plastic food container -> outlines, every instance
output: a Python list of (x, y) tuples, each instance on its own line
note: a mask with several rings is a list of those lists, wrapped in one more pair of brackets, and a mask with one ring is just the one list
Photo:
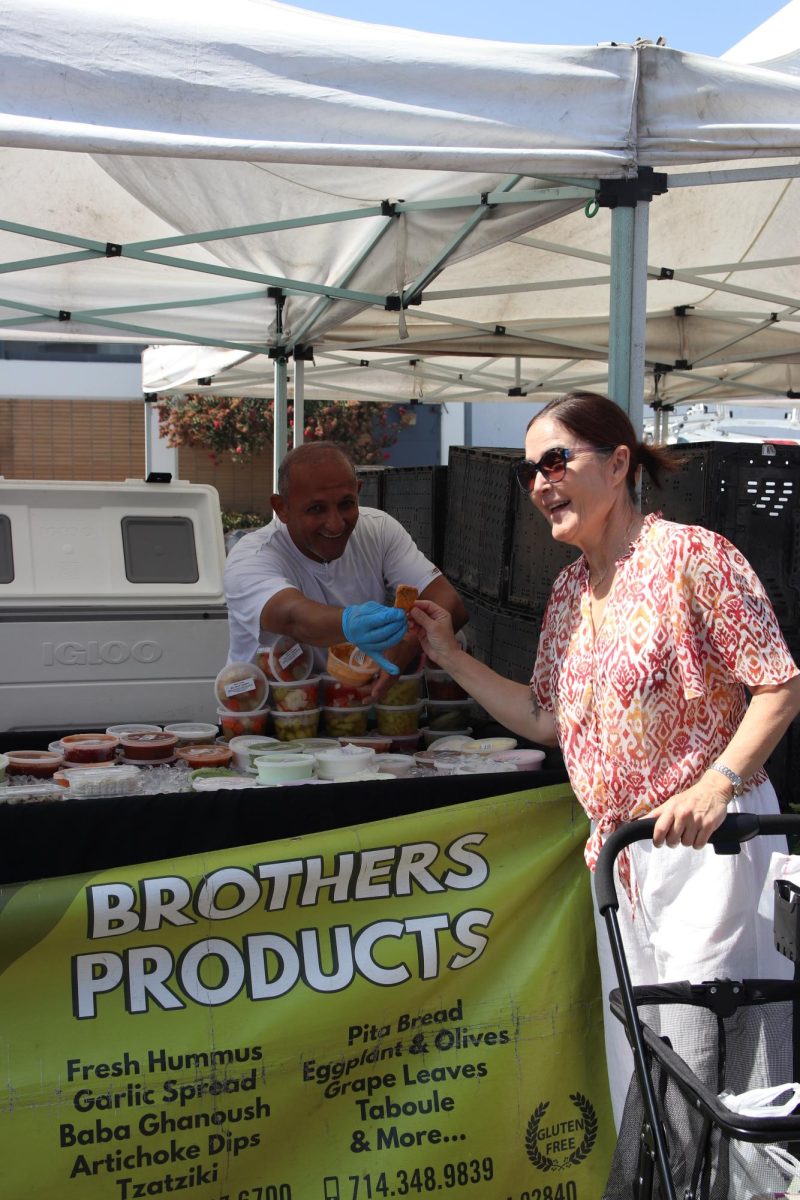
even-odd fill
[(440, 738), (450, 737), (450, 735), (457, 736), (467, 739), (472, 740), (472, 727), (456, 730), (438, 730), (427, 727), (422, 727), (421, 732), (426, 747), (430, 747)]
[(472, 701), (468, 699), (459, 701), (439, 701), (429, 700), (427, 705), (428, 717), (428, 727), (433, 730), (452, 731), (463, 731), (468, 724), (474, 710)]
[(323, 674), (320, 678), (320, 694), (323, 707), (356, 707), (369, 704), (369, 698), (361, 693), (361, 689), (364, 685), (359, 685), (344, 683), (327, 674)]
[(203, 777), (192, 780), (192, 790), (199, 792), (211, 792), (219, 790), (238, 790), (251, 789), (257, 785), (256, 781), (250, 776), (229, 775), (216, 777)]
[(499, 761), (513, 763), (519, 771), (540, 770), (546, 755), (544, 750), (520, 748), (502, 751), (492, 755)]
[(190, 768), (213, 767), (220, 767), (227, 766), (233, 758), (233, 752), (229, 747), (217, 745), (192, 745), (178, 748), (176, 752), (178, 758), (185, 762)]
[(141, 775), (137, 766), (113, 765), (106, 770), (89, 767), (81, 769), (66, 768), (58, 774), (63, 775), (71, 797), (108, 796), (130, 794), (139, 790), (141, 785)]
[(440, 701), (451, 700), (458, 700), (467, 698), (467, 693), (446, 671), (430, 668), (426, 668), (424, 672), (427, 688), (428, 697), (432, 700)]
[(418, 730), (419, 726), (420, 713), (423, 706), (421, 702), (408, 705), (396, 706), (375, 705), (377, 727), (379, 732), (396, 736), (410, 735)]
[(62, 737), (61, 742), (65, 761), (69, 763), (99, 763), (113, 760), (120, 742), (116, 735), (105, 733), (75, 733)]
[(371, 732), (361, 736), (341, 736), (338, 741), (343, 745), (352, 745), (360, 747), (370, 747), (378, 754), (389, 752), (392, 742), (391, 736)]
[(7, 760), (7, 772), (8, 776), (21, 775), (28, 775), (37, 778), (50, 778), (61, 765), (63, 761), (63, 755), (49, 750), (42, 751), (36, 750), (9, 750), (5, 756)]
[(42, 802), (61, 801), (68, 798), (68, 790), (51, 782), (25, 785), (10, 785), (0, 789), (0, 803), (13, 805)]
[(406, 776), (415, 765), (414, 757), (410, 754), (396, 753), (377, 754), (374, 761), (379, 772), (392, 774), (395, 778)]
[(379, 669), (376, 663), (361, 652), (352, 643), (342, 643), (329, 647), (327, 663), (327, 673), (340, 682), (351, 685), (362, 686), (367, 683), (377, 674)]
[(319, 675), (293, 683), (273, 683), (270, 687), (271, 708), (287, 712), (305, 711), (319, 706)]
[[(232, 738), (229, 744), (230, 748), (233, 753), (233, 762), (237, 770), (244, 772), (251, 770), (251, 762), (250, 753), (251, 747), (262, 753), (271, 747), (281, 745), (275, 738), (256, 735), (242, 735)], [(214, 743), (219, 746), (223, 743)]]
[(392, 737), (389, 744), (389, 752), (393, 753), (406, 754), (412, 755), (418, 749), (421, 738), (421, 732), (418, 730), (409, 735), (395, 736)]
[(362, 706), (349, 708), (343, 707), (325, 707), (324, 712), (325, 729), (328, 733), (337, 737), (348, 735), (362, 735), (368, 732), (369, 709)]
[(226, 665), (218, 674), (215, 683), (215, 692), (219, 706), (227, 712), (243, 713), (261, 710), (266, 704), (269, 686), (267, 679), (263, 671), (255, 663), (235, 662)]
[(254, 761), (258, 776), (259, 782), (267, 784), (277, 784), (296, 780), (311, 779), (315, 773), (316, 761), (314, 756), (303, 752), (283, 755), (276, 753), (258, 757)]
[(319, 778), (331, 780), (344, 778), (350, 775), (375, 768), (376, 755), (374, 749), (347, 745), (333, 750), (323, 751), (318, 751), (315, 756), (317, 763), (317, 774)]
[(316, 708), (305, 711), (290, 713), (272, 710), (272, 718), (275, 735), (281, 742), (289, 741), (317, 735), (321, 709)]
[(8, 757), (4, 754), (0, 754), (0, 784), (4, 783), (6, 779), (6, 771), (8, 764)]
[(69, 770), (77, 773), (89, 770), (96, 772), (106, 772), (115, 768), (117, 764), (115, 760), (95, 763), (72, 763), (64, 762), (60, 768), (52, 776), (53, 781), (65, 787), (69, 787), (69, 782), (66, 776), (66, 771)]
[(498, 737), (474, 739), (464, 747), (464, 752), (484, 756), (498, 757), (501, 753), (514, 750), (518, 744), (514, 737)]
[(222, 708), (217, 708), (223, 739), (228, 740), (244, 735), (265, 735), (269, 724), (269, 709), (265, 708), (245, 713), (234, 714)]
[(118, 737), (122, 734), (137, 732), (162, 732), (162, 726), (154, 724), (142, 723), (125, 723), (111, 726), (106, 729), (107, 734)]
[(207, 745), (214, 742), (219, 732), (218, 726), (201, 722), (181, 722), (164, 726), (164, 732), (175, 734), (178, 740), (178, 746), (199, 745)]
[(314, 662), (313, 648), (302, 644), (286, 635), (281, 635), (269, 646), (259, 647), (256, 656), (256, 663), (269, 679), (281, 682), (297, 682), (308, 678), (312, 673)]
[(420, 698), (420, 687), (423, 676), (422, 671), (412, 674), (402, 675), (395, 677), (381, 698), (381, 705), (386, 706), (401, 706), (414, 705)]
[(119, 740), (123, 751), (124, 758), (129, 762), (140, 763), (144, 765), (167, 762), (173, 760), (178, 739), (175, 734), (162, 733), (141, 732), (122, 735)]

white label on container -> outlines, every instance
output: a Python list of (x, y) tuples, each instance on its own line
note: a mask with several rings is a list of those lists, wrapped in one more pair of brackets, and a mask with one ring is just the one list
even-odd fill
[(251, 677), (228, 684), (224, 688), (224, 693), (226, 697), (230, 697), (252, 691), (256, 690), (256, 680)]
[(292, 647), (279, 657), (278, 662), (280, 666), (284, 669), (288, 668), (297, 658), (302, 656), (303, 652), (303, 647), (296, 642)]

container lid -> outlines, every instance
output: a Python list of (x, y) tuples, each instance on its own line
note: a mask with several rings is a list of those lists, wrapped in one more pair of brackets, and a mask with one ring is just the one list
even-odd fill
[(437, 709), (457, 709), (468, 708), (474, 705), (474, 701), (468, 697), (464, 699), (446, 699), (440, 700), (430, 699), (426, 702), (430, 708)]
[(377, 711), (385, 711), (390, 713), (413, 712), (419, 712), (424, 705), (424, 701), (418, 701), (414, 703), (406, 705), (389, 705), (374, 704)]
[(46, 750), (8, 750), (6, 754), (7, 765), (23, 766), (28, 764), (49, 765), (57, 766), (63, 762), (63, 755), (57, 752)]
[(216, 745), (200, 745), (196, 746), (179, 748), (176, 752), (177, 757), (193, 765), (223, 765), (229, 762), (233, 756), (233, 752), (230, 748)]
[(178, 740), (176, 734), (163, 731), (157, 732), (137, 732), (121, 735), (119, 741), (123, 747), (151, 746), (162, 749), (167, 749), (175, 746)]
[(248, 752), (251, 746), (257, 745), (273, 746), (284, 745), (284, 743), (279, 743), (278, 739), (263, 735), (253, 734), (246, 735), (238, 735), (231, 739), (229, 743), (225, 743), (235, 752)]
[(264, 672), (253, 662), (234, 662), (226, 664), (217, 675), (214, 686), (216, 698), (219, 705), (228, 712), (243, 713), (262, 709), (266, 702), (269, 685)]
[(510, 737), (497, 737), (475, 739), (463, 748), (464, 752), (482, 755), (495, 755), (501, 752), (514, 750), (517, 746), (517, 739)]
[(61, 742), (64, 748), (81, 747), (89, 749), (102, 749), (106, 750), (118, 744), (119, 740), (116, 735), (107, 733), (93, 733), (76, 733), (62, 736)]
[(394, 739), (391, 734), (367, 733), (362, 735), (343, 735), (338, 738), (339, 742), (343, 745), (350, 744), (358, 746), (371, 746), (379, 753), (381, 749), (386, 750)]
[(310, 676), (314, 663), (313, 648), (302, 644), (287, 635), (281, 635), (268, 647), (259, 647), (260, 652), (266, 655), (270, 676), (275, 681), (288, 683), (293, 682), (300, 682)]
[(121, 734), (125, 734), (135, 732), (162, 732), (162, 726), (153, 724), (143, 723), (125, 723), (111, 726), (106, 729), (106, 733), (117, 737)]
[(288, 681), (280, 680), (273, 681), (270, 686), (272, 693), (281, 689), (292, 689), (311, 686), (319, 684), (321, 677), (318, 673), (317, 675), (310, 675), (301, 679)]
[(289, 721), (293, 720), (302, 722), (313, 716), (317, 715), (322, 711), (318, 706), (317, 708), (294, 710), (288, 711), (272, 709), (269, 710), (273, 718), (278, 721), (285, 720)]
[(256, 780), (252, 776), (232, 775), (223, 776), (213, 776), (199, 777), (192, 780), (192, 789), (199, 792), (210, 792), (218, 790), (238, 790), (255, 788), (259, 786)]
[(175, 734), (179, 737), (203, 737), (216, 736), (218, 732), (218, 726), (209, 723), (197, 722), (181, 722), (163, 726), (163, 732), (171, 733)]
[(329, 648), (327, 663), (327, 673), (338, 681), (348, 684), (365, 684), (377, 674), (379, 669), (376, 663), (366, 656), (361, 654), (352, 643), (340, 643)]
[(222, 707), (217, 707), (217, 713), (221, 719), (241, 717), (245, 719), (268, 714), (271, 710), (266, 706), (261, 708), (238, 712)]

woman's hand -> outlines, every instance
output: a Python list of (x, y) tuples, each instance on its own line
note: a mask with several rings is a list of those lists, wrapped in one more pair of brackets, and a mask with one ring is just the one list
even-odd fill
[(721, 824), (727, 814), (730, 790), (723, 779), (718, 786), (711, 772), (707, 772), (698, 782), (682, 792), (678, 793), (657, 808), (643, 815), (657, 818), (652, 843), (659, 848), (664, 844), (673, 848), (679, 845), (701, 849), (706, 845), (711, 835)]
[(448, 657), (461, 650), (455, 636), (450, 613), (439, 605), (431, 601), (418, 599), (408, 616), (410, 631), (416, 635), (427, 659), (432, 661), (439, 667), (446, 670)]

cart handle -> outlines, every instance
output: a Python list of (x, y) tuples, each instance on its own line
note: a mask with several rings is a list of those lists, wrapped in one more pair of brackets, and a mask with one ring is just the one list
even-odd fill
[[(718, 854), (738, 854), (742, 843), (760, 834), (779, 834), (800, 833), (800, 816), (785, 814), (760, 815), (746, 812), (729, 814), (708, 840)], [(623, 849), (634, 842), (652, 838), (656, 822), (653, 817), (622, 823), (605, 841), (597, 861), (595, 876), (595, 892), (599, 913), (604, 914), (609, 907), (617, 910), (619, 906), (613, 872), (613, 866), (616, 858)]]

